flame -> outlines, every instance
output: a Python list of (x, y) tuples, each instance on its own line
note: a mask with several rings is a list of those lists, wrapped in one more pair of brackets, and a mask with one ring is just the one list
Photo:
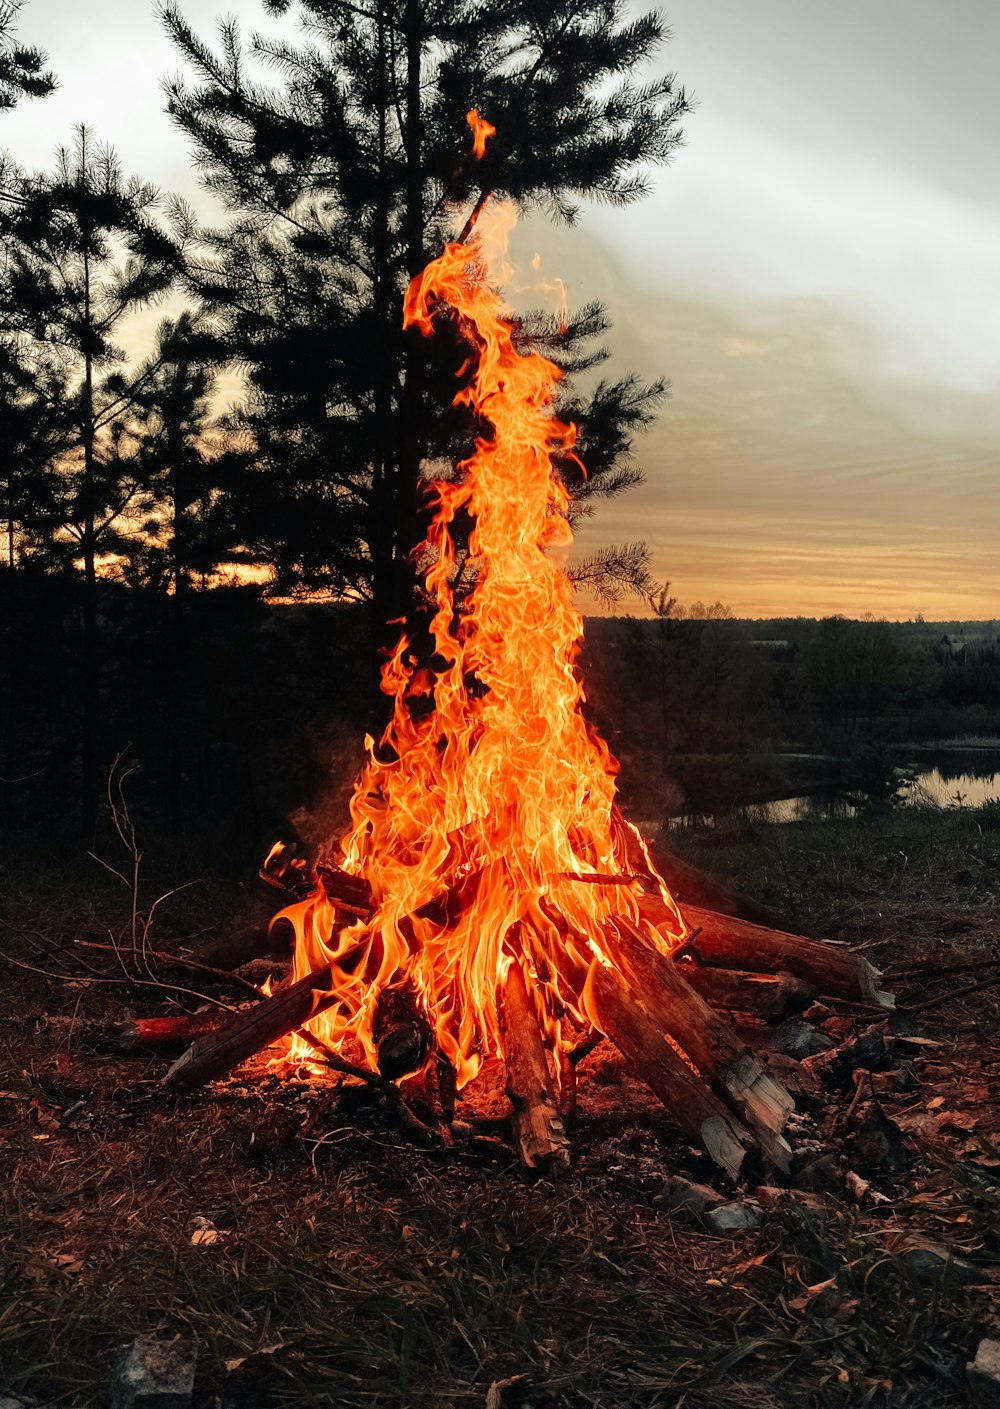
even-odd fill
[(474, 141), (473, 156), (475, 160), (482, 160), (485, 154), (486, 143), (491, 137), (495, 136), (496, 128), (479, 114), (474, 108), (467, 113), (466, 120), (473, 134)]
[[(589, 1025), (585, 981), (594, 962), (609, 963), (601, 947), (602, 924), (620, 914), (639, 924), (638, 888), (628, 870), (628, 838), (614, 806), (616, 761), (582, 715), (584, 696), (576, 666), (583, 625), (566, 579), (546, 550), (570, 542), (567, 490), (553, 470), (553, 452), (571, 453), (576, 432), (551, 411), (560, 369), (535, 351), (518, 352), (500, 294), (492, 285), (485, 251), (504, 237), (515, 219), (512, 206), (491, 202), (467, 243), (454, 242), (413, 281), (405, 299), (404, 321), (430, 336), (439, 321), (452, 320), (472, 346), (456, 399), (488, 424), (457, 478), (435, 482), (433, 521), (424, 547), (426, 588), (432, 603), (433, 669), (420, 661), (405, 633), (383, 668), (382, 688), (394, 701), (392, 717), (379, 746), (366, 738), (368, 759), (351, 801), (352, 826), (338, 847), (328, 848), (338, 873), (370, 888), (370, 909), (351, 918), (325, 891), (321, 861), (312, 894), (283, 912), (296, 926), (295, 979), (333, 959), (338, 1003), (309, 1022), (310, 1031), (335, 1050), (354, 1038), (374, 1061), (373, 1014), (381, 992), (409, 982), (462, 1086), (473, 1078), (485, 1058), (498, 1050), (497, 994), (510, 963), (520, 962), (549, 1049), (570, 1046), (574, 1027)], [(477, 576), (472, 594), (458, 607), (452, 585), (457, 553), (451, 526), (460, 512), (473, 523), (469, 547)], [(685, 930), (663, 882), (659, 883), (674, 922), (653, 940), (666, 950)], [(478, 152), (493, 128), (473, 113), (469, 115)]]

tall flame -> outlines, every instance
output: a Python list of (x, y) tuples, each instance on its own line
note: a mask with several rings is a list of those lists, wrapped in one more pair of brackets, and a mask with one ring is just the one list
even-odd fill
[[(432, 604), (433, 670), (420, 664), (405, 633), (383, 669), (382, 687), (395, 703), (380, 747), (367, 740), (368, 760), (352, 797), (352, 826), (339, 846), (338, 865), (370, 886), (373, 914), (346, 924), (320, 883), (308, 899), (284, 912), (297, 929), (295, 978), (351, 950), (351, 973), (336, 970), (338, 1003), (311, 1022), (311, 1031), (335, 1048), (351, 1036), (373, 1056), (372, 1018), (381, 991), (408, 980), (462, 1086), (498, 1046), (497, 992), (510, 962), (521, 961), (540, 1025), (551, 1048), (570, 1041), (569, 1025), (587, 1023), (585, 979), (593, 962), (608, 962), (601, 949), (601, 923), (618, 913), (638, 921), (638, 897), (627, 875), (626, 838), (614, 807), (616, 762), (582, 715), (583, 690), (575, 668), (584, 622), (572, 602), (570, 584), (546, 550), (570, 542), (567, 490), (553, 470), (553, 453), (572, 453), (576, 430), (556, 418), (551, 408), (560, 368), (534, 351), (520, 352), (485, 259), (487, 243), (507, 234), (516, 216), (511, 205), (489, 204), (467, 243), (454, 242), (413, 281), (405, 299), (404, 322), (430, 335), (441, 317), (454, 317), (472, 348), (456, 399), (489, 425), (456, 478), (436, 481), (424, 581)], [(452, 590), (457, 551), (451, 527), (460, 511), (473, 523), (469, 544), (476, 585), (459, 610)], [(478, 153), (493, 129), (470, 118)], [(684, 925), (663, 886), (679, 937)]]

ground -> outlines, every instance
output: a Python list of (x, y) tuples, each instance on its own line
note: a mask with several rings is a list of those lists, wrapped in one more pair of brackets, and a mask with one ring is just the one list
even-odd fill
[[(139, 1333), (195, 1334), (202, 1340), (195, 1405), (240, 1406), (469, 1406), (496, 1405), (777, 1409), (781, 1406), (942, 1406), (967, 1404), (964, 1367), (983, 1334), (998, 1334), (1000, 1208), (997, 1091), (1000, 1086), (1000, 985), (948, 1000), (919, 1014), (919, 1037), (900, 1039), (888, 1070), (861, 1078), (860, 1099), (850, 1078), (833, 1090), (806, 1078), (798, 1099), (808, 1116), (795, 1171), (806, 1192), (763, 1195), (760, 1228), (723, 1237), (671, 1208), (667, 1178), (678, 1173), (744, 1198), (678, 1137), (665, 1113), (635, 1088), (611, 1053), (599, 1048), (582, 1072), (573, 1172), (556, 1181), (527, 1178), (497, 1138), (467, 1139), (450, 1152), (421, 1151), (371, 1110), (338, 1110), (329, 1088), (256, 1067), (191, 1098), (165, 1097), (158, 1084), (164, 1063), (95, 1052), (85, 1024), (196, 999), (125, 978), (115, 953), (75, 943), (130, 943), (128, 891), (91, 863), (36, 863), (8, 860), (0, 918), (4, 978), (0, 1110), (0, 1389), (32, 1404), (105, 1405), (114, 1348)], [(858, 943), (911, 1005), (999, 975), (1000, 830), (990, 812), (917, 814), (777, 828), (754, 824), (676, 839), (686, 855), (784, 910), (801, 928)], [(248, 889), (208, 880), (159, 906), (149, 941), (167, 951), (248, 905)], [(826, 1027), (840, 1037), (872, 1020), (832, 1009)], [(852, 1196), (842, 1176), (850, 1169), (868, 1182)]]

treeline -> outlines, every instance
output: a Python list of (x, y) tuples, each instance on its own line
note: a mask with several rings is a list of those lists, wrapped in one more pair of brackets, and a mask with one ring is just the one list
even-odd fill
[(737, 802), (786, 776), (766, 758), (777, 753), (809, 755), (789, 776), (803, 780), (842, 779), (844, 761), (868, 768), (890, 765), (894, 746), (943, 740), (1000, 740), (1000, 621), (947, 623), (828, 619), (737, 620), (718, 603), (714, 608), (680, 614), (674, 610), (655, 619), (598, 618), (588, 621), (583, 662), (592, 711), (623, 764), (624, 781), (641, 803), (659, 812)]
[[(671, 77), (636, 79), (665, 37), (660, 20), (609, 0), (505, 0), (499, 4), (324, 0), (263, 0), (266, 11), (286, 23), (283, 39), (244, 41), (231, 21), (209, 43), (170, 5), (163, 8), (163, 71), (181, 59), (188, 75), (165, 86), (165, 103), (220, 211), (214, 228), (201, 227), (183, 201), (122, 170), (106, 135), (79, 126), (43, 172), (26, 170), (13, 152), (0, 161), (0, 710), (3, 819), (8, 831), (70, 819), (92, 837), (109, 766), (126, 747), (140, 761), (158, 813), (175, 829), (239, 773), (250, 815), (264, 753), (323, 709), (356, 716), (372, 709), (375, 650), (392, 620), (405, 619), (416, 650), (426, 649), (425, 610), (416, 574), (434, 477), (453, 477), (482, 426), (452, 401), (468, 350), (446, 315), (435, 340), (401, 327), (407, 283), (487, 192), (571, 220), (582, 198), (632, 202), (677, 145), (687, 98)], [(546, 352), (565, 372), (557, 411), (579, 426), (576, 451), (557, 462), (577, 513), (639, 481), (631, 446), (664, 392), (664, 383), (599, 377), (607, 316), (593, 303), (559, 321), (541, 312), (518, 320), (516, 337)], [(32, 11), (0, 0), (0, 147), (3, 107), (44, 100), (55, 84), (43, 53), (19, 37)], [(627, 589), (650, 590), (643, 544), (601, 551), (578, 574), (611, 601)], [(334, 602), (314, 656), (296, 636), (303, 618), (270, 602)], [(497, 128), (481, 162), (473, 161), (466, 115), (475, 107)], [(458, 595), (475, 580), (467, 523), (456, 522)], [(164, 313), (152, 349), (138, 356), (136, 328), (157, 307)], [(220, 404), (221, 378), (242, 386), (233, 404)]]

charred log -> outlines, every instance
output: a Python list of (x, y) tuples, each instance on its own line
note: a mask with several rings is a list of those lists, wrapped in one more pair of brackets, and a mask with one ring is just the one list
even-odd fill
[(756, 1136), (768, 1158), (781, 1168), (788, 1167), (791, 1151), (781, 1133), (795, 1106), (790, 1096), (745, 1047), (728, 1024), (686, 982), (675, 962), (655, 949), (635, 927), (622, 918), (606, 922), (603, 933), (607, 949), (661, 1033), (669, 1035), (720, 1096), (737, 1111)]
[[(895, 1006), (894, 995), (878, 987), (882, 974), (864, 957), (846, 948), (767, 928), (705, 909), (684, 907), (684, 917), (696, 932), (686, 947), (702, 965), (774, 974), (784, 972), (816, 987), (820, 994), (890, 1008)], [(648, 905), (649, 897), (644, 897), (639, 909), (649, 918), (653, 918)]]
[(425, 1014), (419, 1009), (412, 983), (402, 982), (381, 992), (377, 1001), (373, 1020), (372, 1033), (377, 1048), (377, 1064), (380, 1074), (391, 1081), (421, 1069), (432, 1044), (432, 1033)]
[(232, 1010), (219, 1008), (193, 1014), (182, 1013), (159, 1017), (135, 1018), (128, 1016), (108, 1032), (108, 1042), (116, 1049), (129, 1055), (147, 1051), (168, 1054), (181, 1051), (198, 1038), (215, 1032), (233, 1020)]
[(748, 1015), (768, 1023), (777, 1023), (792, 1015), (802, 1012), (817, 997), (818, 987), (787, 974), (769, 975), (702, 966), (691, 962), (678, 965), (678, 971), (689, 985), (714, 1009)]
[(636, 1075), (658, 1096), (686, 1136), (706, 1151), (719, 1166), (735, 1178), (754, 1141), (749, 1133), (668, 1043), (657, 1023), (640, 1008), (619, 976), (595, 963), (588, 988), (595, 1017)]

